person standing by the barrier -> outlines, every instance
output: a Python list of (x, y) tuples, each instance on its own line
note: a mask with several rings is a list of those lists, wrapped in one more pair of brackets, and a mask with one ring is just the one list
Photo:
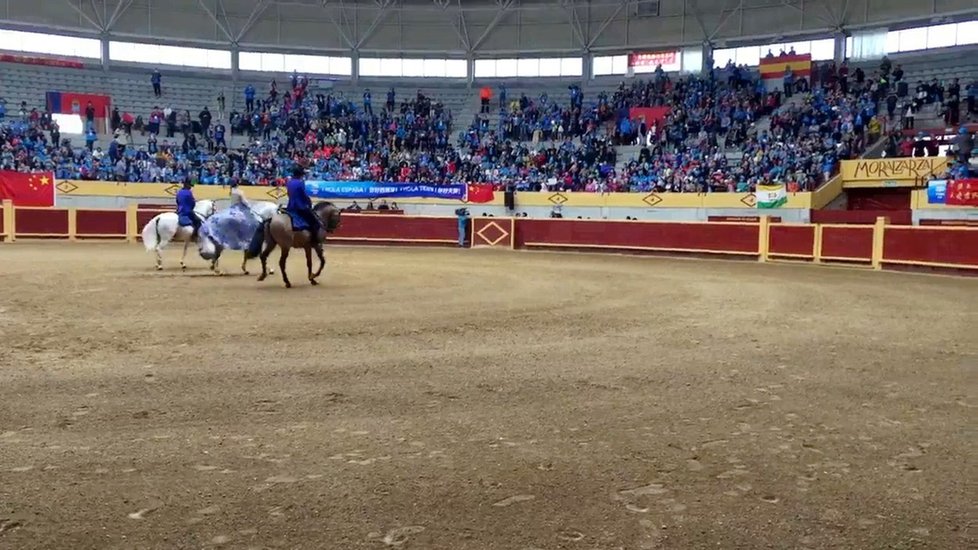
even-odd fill
[(457, 217), (458, 225), (458, 246), (464, 248), (466, 241), (466, 236), (469, 218), (469, 213), (468, 209), (463, 207), (455, 210), (455, 213)]

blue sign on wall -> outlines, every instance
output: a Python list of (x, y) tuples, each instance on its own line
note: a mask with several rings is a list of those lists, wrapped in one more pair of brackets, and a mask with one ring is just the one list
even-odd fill
[(946, 200), (947, 180), (931, 180), (928, 184), (927, 192), (928, 202), (930, 204), (945, 204)]
[(464, 200), (467, 188), (464, 184), (434, 185), (415, 183), (388, 183), (368, 181), (332, 181), (310, 180), (306, 182), (306, 191), (312, 198), (333, 199), (364, 199), (387, 198), (434, 198), (458, 200)]

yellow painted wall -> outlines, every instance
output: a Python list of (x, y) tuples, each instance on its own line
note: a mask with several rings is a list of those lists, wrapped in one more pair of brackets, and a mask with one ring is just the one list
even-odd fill
[(824, 208), (843, 192), (843, 181), (841, 175), (837, 175), (828, 182), (817, 189), (812, 194), (812, 209), (820, 209)]
[(844, 188), (890, 187), (908, 187), (917, 184), (920, 179), (931, 179), (934, 175), (943, 173), (947, 166), (947, 159), (942, 157), (918, 158), (868, 159), (847, 160), (841, 161), (841, 171)]
[[(754, 209), (756, 200), (752, 193), (711, 193), (705, 194), (683, 193), (612, 193), (608, 194), (561, 192), (519, 192), (518, 205), (525, 207), (551, 207), (558, 204), (568, 207), (666, 208)], [(86, 181), (60, 180), (57, 185), (59, 196), (99, 196), (158, 199), (162, 201), (172, 200), (180, 186), (175, 184), (91, 182)], [(242, 187), (249, 200), (277, 200), (285, 196), (285, 190), (274, 187)], [(228, 187), (199, 185), (193, 189), (196, 199), (226, 199), (229, 193)], [(809, 209), (812, 203), (812, 193), (790, 193), (785, 208)], [(458, 201), (442, 199), (395, 199), (399, 204), (428, 205), (459, 205)], [(493, 201), (486, 205), (502, 206), (504, 202), (503, 193), (497, 192)]]

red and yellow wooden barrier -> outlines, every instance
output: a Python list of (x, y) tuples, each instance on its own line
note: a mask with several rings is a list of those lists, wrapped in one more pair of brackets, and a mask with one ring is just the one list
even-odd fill
[[(791, 260), (816, 263), (836, 262), (882, 269), (886, 267), (913, 266), (975, 270), (978, 274), (978, 227), (888, 225), (883, 217), (873, 225), (771, 223), (767, 217), (739, 222), (680, 222), (476, 217), (471, 219), (468, 238), (472, 246), (514, 249), (558, 249), (571, 250), (656, 252), (721, 255), (754, 258), (760, 261)], [(124, 210), (81, 208), (21, 208), (5, 202), (0, 213), (0, 239), (11, 242), (17, 238), (115, 239), (136, 242), (142, 226), (162, 210), (158, 208), (141, 209), (134, 204)], [(458, 237), (458, 223), (455, 217), (374, 215), (362, 214), (345, 214), (340, 229), (328, 239), (336, 243), (406, 245), (456, 245)]]

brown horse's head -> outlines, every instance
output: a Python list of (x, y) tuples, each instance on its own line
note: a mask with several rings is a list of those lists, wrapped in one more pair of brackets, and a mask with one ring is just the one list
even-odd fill
[(322, 223), (323, 227), (327, 233), (333, 233), (339, 226), (341, 213), (340, 209), (330, 202), (321, 202), (314, 207), (314, 211)]

